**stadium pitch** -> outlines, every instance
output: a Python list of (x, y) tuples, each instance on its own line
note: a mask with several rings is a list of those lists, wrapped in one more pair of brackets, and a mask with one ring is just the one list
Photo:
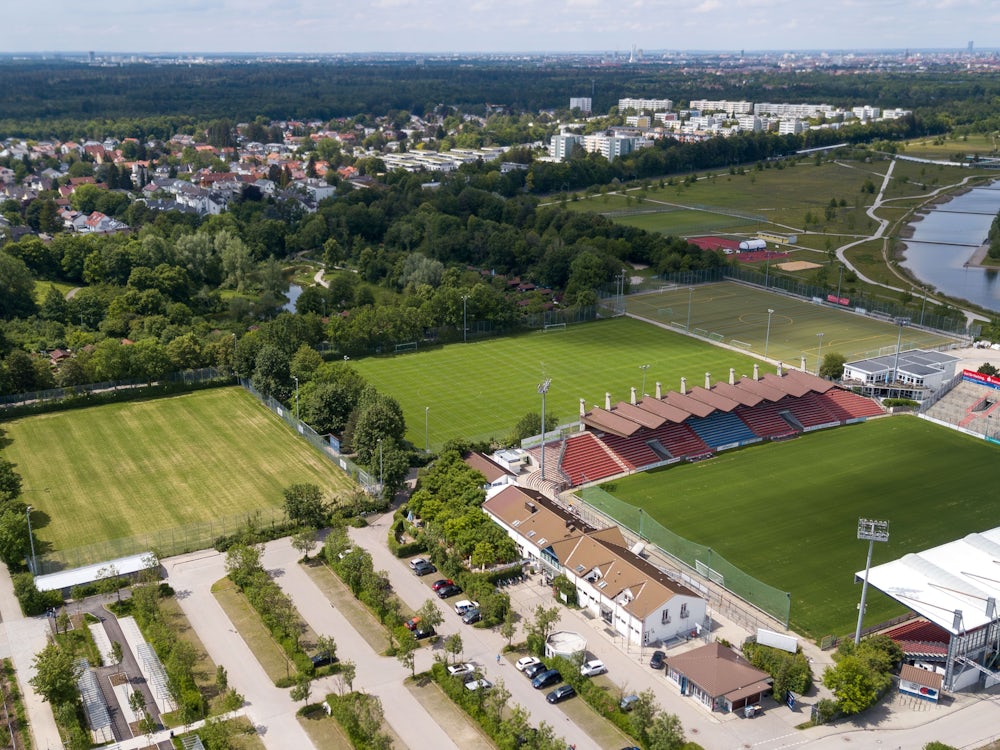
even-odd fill
[(282, 421), (240, 388), (218, 388), (173, 397), (56, 412), (17, 419), (5, 424), (5, 458), (15, 463), (26, 491), (22, 499), (33, 506), (34, 529), (44, 548), (64, 550), (94, 543), (234, 516), (283, 505), (282, 489), (294, 483), (310, 482), (333, 492), (353, 486), (349, 478), (305, 442), (298, 439)]
[[(763, 356), (766, 348), (768, 360), (780, 360), (798, 368), (804, 355), (809, 372), (816, 372), (821, 358), (824, 354), (837, 353), (844, 355), (848, 361), (893, 353), (901, 330), (890, 322), (733, 282), (721, 282), (627, 296), (626, 301), (628, 312), (646, 319), (683, 328), (687, 328), (689, 304), (691, 330), (707, 337), (714, 333), (720, 341), (745, 349), (749, 355)], [(932, 348), (956, 342), (956, 338), (912, 327), (903, 327), (901, 349)]]
[[(766, 444), (720, 454), (712, 460), (648, 472), (609, 483), (603, 487), (622, 501), (642, 508), (649, 516), (682, 537), (712, 547), (749, 574), (792, 594), (791, 621), (792, 628), (814, 638), (853, 633), (861, 587), (853, 583), (854, 573), (865, 566), (867, 544), (856, 539), (858, 517), (889, 520), (890, 542), (875, 546), (874, 565), (996, 526), (1000, 511), (1000, 496), (995, 492), (1000, 478), (996, 446), (910, 416), (898, 416), (804, 435), (793, 441)], [(874, 625), (902, 612), (898, 604), (875, 591), (870, 590), (865, 625)]]
[(664, 390), (679, 390), (681, 377), (686, 377), (690, 386), (703, 384), (706, 371), (716, 380), (727, 380), (730, 367), (736, 368), (736, 377), (752, 373), (754, 359), (742, 353), (730, 351), (640, 321), (618, 318), (547, 331), (537, 331), (506, 337), (453, 345), (395, 356), (352, 360), (352, 365), (379, 390), (391, 394), (402, 405), (407, 426), (407, 438), (420, 449), (428, 438), (432, 449), (440, 448), (448, 439), (465, 438), (476, 440), (505, 437), (525, 413), (542, 411), (537, 385), (547, 378), (551, 379), (545, 410), (565, 424), (578, 420), (580, 397), (585, 399), (588, 410), (595, 404), (604, 405), (604, 393), (610, 390), (613, 402), (628, 400), (631, 386), (653, 394), (656, 381), (662, 381)]

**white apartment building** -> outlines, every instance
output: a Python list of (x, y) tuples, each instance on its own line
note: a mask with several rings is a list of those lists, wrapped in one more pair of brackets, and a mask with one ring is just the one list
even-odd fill
[(737, 122), (740, 130), (748, 132), (760, 132), (763, 128), (763, 123), (760, 117), (750, 114), (745, 114), (737, 118)]
[(725, 112), (727, 116), (732, 117), (739, 115), (748, 114), (753, 111), (753, 104), (747, 101), (711, 100), (703, 99), (705, 100), (694, 100), (690, 102), (690, 108), (700, 110), (704, 112)]
[(585, 114), (590, 114), (592, 111), (592, 99), (589, 97), (571, 97), (569, 105), (570, 109), (578, 109)]
[(649, 111), (654, 112), (663, 110), (670, 111), (673, 107), (673, 101), (668, 99), (621, 98), (618, 103), (619, 112), (624, 112), (631, 109), (641, 112)]
[(911, 115), (913, 111), (899, 108), (892, 109), (882, 111), (882, 119), (899, 119)]
[(599, 153), (609, 161), (632, 152), (639, 148), (644, 139), (634, 136), (627, 136), (600, 134), (594, 134), (583, 137), (583, 146), (588, 152)]
[(549, 156), (554, 159), (563, 160), (569, 157), (576, 146), (584, 144), (584, 137), (580, 135), (563, 133), (552, 135), (548, 149)]
[(753, 113), (757, 115), (766, 114), (776, 115), (780, 117), (799, 118), (807, 119), (835, 112), (835, 108), (828, 104), (807, 104), (773, 103), (762, 102), (753, 105)]
[(798, 134), (804, 131), (806, 127), (802, 121), (797, 119), (781, 119), (778, 124), (778, 131), (779, 135), (793, 135)]
[(852, 107), (852, 112), (856, 118), (862, 121), (877, 120), (880, 116), (881, 112), (880, 108), (867, 105)]

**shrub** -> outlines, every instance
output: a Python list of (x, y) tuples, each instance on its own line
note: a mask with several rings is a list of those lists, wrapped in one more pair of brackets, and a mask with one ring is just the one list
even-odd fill
[(743, 645), (743, 654), (753, 666), (769, 673), (773, 679), (773, 693), (776, 700), (783, 701), (789, 691), (800, 694), (808, 693), (813, 683), (813, 674), (807, 658), (800, 649), (794, 654), (775, 648), (753, 642), (749, 642)]

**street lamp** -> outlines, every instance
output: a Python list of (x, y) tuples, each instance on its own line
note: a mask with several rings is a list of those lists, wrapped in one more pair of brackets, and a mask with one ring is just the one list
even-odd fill
[(910, 323), (910, 318), (900, 317), (895, 319), (895, 321), (899, 328), (898, 331), (897, 346), (894, 360), (893, 375), (893, 381), (897, 383), (897, 391), (899, 392), (898, 362), (900, 353), (902, 329)]
[(839, 273), (837, 293), (837, 304), (840, 304), (840, 299), (842, 282), (843, 276), (844, 266), (841, 264), (839, 267)]
[(766, 333), (765, 342), (764, 354), (763, 355), (766, 360), (768, 354), (769, 340), (769, 336), (771, 324), (771, 320), (774, 310), (769, 308), (767, 311), (768, 313), (768, 317)]
[(542, 479), (544, 483), (545, 475), (545, 449), (546, 429), (545, 418), (546, 406), (545, 408), (546, 395), (549, 389), (552, 380), (547, 378), (542, 383), (538, 385), (537, 390), (540, 395), (541, 393), (542, 401), (541, 428), (542, 441), (540, 458)]
[(293, 376), (292, 377), (295, 382), (295, 416), (297, 423), (299, 419), (299, 381), (297, 377)]
[(651, 365), (649, 364), (643, 364), (638, 367), (643, 371), (642, 382), (642, 388), (640, 392), (640, 397), (645, 397), (645, 389), (646, 377), (647, 371)]
[(429, 406), (425, 406), (425, 452), (429, 452)]
[(31, 563), (30, 567), (32, 574), (37, 574), (37, 562), (35, 554), (35, 550), (31, 522), (31, 514), (33, 507), (29, 505), (26, 509), (29, 537), (31, 552)]
[(818, 332), (817, 335), (819, 339), (819, 342), (817, 358), (817, 369), (816, 373), (818, 376), (821, 366), (822, 360), (821, 356), (823, 340), (824, 332)]
[(467, 301), (470, 295), (462, 295), (463, 305), (463, 343), (467, 343)]
[(694, 287), (689, 287), (689, 301), (688, 308), (687, 323), (686, 330), (690, 333), (692, 304)]
[(379, 489), (380, 498), (384, 499), (384, 466), (383, 462), (382, 439), (378, 439), (379, 458), (380, 476)]
[(863, 618), (866, 607), (866, 599), (869, 575), (873, 551), (874, 542), (889, 542), (888, 521), (882, 521), (860, 518), (858, 522), (857, 539), (869, 540), (869, 548), (868, 552), (857, 625), (855, 636), (855, 645), (860, 642)]

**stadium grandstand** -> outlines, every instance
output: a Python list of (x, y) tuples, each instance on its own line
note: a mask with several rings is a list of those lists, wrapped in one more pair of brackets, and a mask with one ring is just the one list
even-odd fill
[(933, 401), (926, 401), (920, 416), (940, 424), (997, 442), (1000, 435), (1000, 378), (969, 370), (965, 370), (940, 390)]
[[(896, 600), (916, 614), (918, 618), (885, 632), (902, 647), (906, 661), (912, 665), (943, 675), (943, 688), (948, 691), (969, 690), (981, 685), (988, 688), (1000, 683), (1000, 626), (996, 603), (1000, 593), (1000, 582), (990, 573), (1000, 562), (1000, 526), (932, 548), (872, 568), (868, 574), (869, 584)], [(856, 572), (856, 580), (863, 580), (866, 574), (864, 570)]]
[[(681, 461), (694, 461), (712, 457), (717, 452), (765, 441), (788, 439), (805, 432), (848, 424), (885, 414), (875, 401), (842, 389), (831, 382), (799, 370), (778, 368), (777, 373), (760, 374), (756, 364), (752, 376), (736, 378), (734, 369), (730, 369), (729, 381), (712, 384), (707, 372), (704, 387), (689, 387), (682, 377), (680, 391), (664, 393), (660, 382), (655, 385), (655, 395), (638, 397), (633, 387), (629, 401), (612, 404), (611, 393), (606, 393), (604, 406), (587, 410), (583, 398), (580, 402), (579, 430), (546, 444), (550, 456), (558, 457), (546, 466), (544, 483), (539, 475), (530, 484), (558, 491)], [(530, 451), (537, 466), (541, 446)]]

